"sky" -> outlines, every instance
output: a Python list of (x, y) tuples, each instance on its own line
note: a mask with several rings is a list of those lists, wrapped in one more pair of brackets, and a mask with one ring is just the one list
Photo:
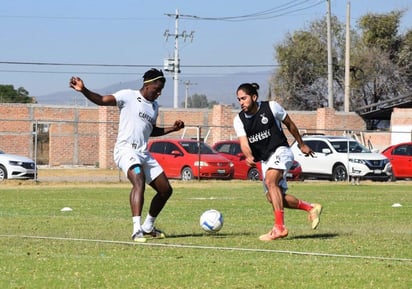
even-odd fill
[[(0, 84), (12, 84), (15, 88), (24, 87), (32, 97), (68, 90), (68, 79), (73, 75), (81, 76), (87, 87), (93, 90), (114, 84), (136, 80), (136, 88), (140, 88), (142, 74), (151, 67), (163, 69), (164, 59), (174, 58), (176, 13), (179, 12), (178, 40), (181, 69), (179, 76), (180, 81), (190, 81), (190, 77), (204, 77), (238, 73), (258, 72), (273, 69), (276, 64), (274, 56), (274, 45), (280, 44), (288, 33), (307, 28), (310, 22), (321, 19), (327, 14), (327, 0), (257, 0), (253, 1), (229, 0), (190, 1), (184, 0), (118, 0), (114, 1), (100, 0), (0, 0)], [(350, 0), (351, 27), (356, 26), (358, 19), (368, 13), (385, 13), (395, 10), (407, 10), (402, 19), (400, 33), (412, 28), (412, 0)], [(347, 0), (330, 0), (332, 14), (345, 23)], [(182, 38), (184, 30), (188, 36), (193, 30), (193, 38)], [(165, 33), (170, 35), (166, 40)], [(168, 72), (167, 77), (173, 78)]]

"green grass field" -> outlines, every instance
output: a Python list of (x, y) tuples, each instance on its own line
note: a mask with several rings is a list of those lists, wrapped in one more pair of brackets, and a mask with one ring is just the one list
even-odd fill
[[(311, 231), (305, 211), (285, 210), (285, 220), (290, 233), (287, 238), (265, 243), (258, 240), (259, 235), (267, 232), (272, 226), (273, 218), (270, 205), (264, 199), (261, 183), (242, 181), (207, 181), (186, 183), (173, 180), (174, 194), (158, 219), (157, 226), (168, 234), (168, 239), (152, 240), (145, 244), (133, 244), (130, 238), (132, 228), (128, 198), (130, 187), (128, 183), (111, 183), (101, 184), (85, 183), (69, 184), (12, 182), (0, 185), (0, 288), (266, 288), (412, 288), (412, 186), (411, 182), (381, 183), (365, 182), (358, 186), (328, 182), (289, 182), (290, 192), (303, 200), (322, 203), (324, 207), (319, 230)], [(204, 233), (199, 226), (199, 216), (205, 209), (219, 209), (226, 219), (223, 229), (216, 235)], [(146, 210), (154, 192), (148, 187), (146, 194)], [(63, 207), (73, 208), (72, 212), (60, 212)], [(393, 203), (400, 203), (403, 207), (393, 208)]]

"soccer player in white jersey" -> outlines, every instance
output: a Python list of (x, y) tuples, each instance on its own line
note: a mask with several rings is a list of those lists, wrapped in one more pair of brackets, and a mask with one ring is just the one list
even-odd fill
[[(166, 80), (161, 70), (151, 69), (143, 75), (143, 84), (140, 90), (121, 90), (111, 95), (101, 95), (87, 89), (80, 77), (71, 77), (70, 82), (70, 87), (80, 92), (88, 99), (97, 105), (106, 106), (118, 106), (120, 111), (118, 134), (114, 150), (114, 159), (116, 163), (122, 170), (132, 184), (129, 200), (132, 214), (133, 228), (132, 239), (137, 242), (145, 242), (147, 238), (165, 238), (165, 234), (154, 226), (155, 221), (172, 193), (172, 188), (162, 168), (150, 154), (147, 147), (150, 136), (161, 136), (184, 128), (184, 122), (177, 119), (172, 127), (157, 127), (156, 122), (158, 114), (158, 104), (156, 100), (160, 96)], [(156, 192), (151, 202), (148, 214), (142, 225), (141, 216), (144, 201), (145, 183), (149, 184)]]
[(237, 98), (241, 107), (241, 112), (234, 119), (234, 127), (240, 143), (241, 149), (245, 156), (249, 166), (256, 166), (257, 161), (262, 162), (262, 172), (267, 200), (272, 204), (274, 216), (274, 224), (272, 229), (266, 234), (259, 236), (260, 241), (269, 241), (281, 238), (287, 237), (288, 231), (284, 223), (284, 207), (294, 209), (306, 210), (309, 214), (308, 216), (311, 223), (312, 229), (316, 229), (319, 224), (322, 207), (320, 204), (312, 204), (298, 199), (292, 195), (286, 193), (287, 189), (286, 174), (293, 162), (294, 157), (282, 128), (281, 122), (286, 126), (299, 145), (302, 152), (308, 156), (313, 156), (313, 152), (311, 148), (304, 143), (299, 133), (298, 129), (285, 110), (276, 101), (258, 101), (258, 92), (259, 86), (255, 83), (245, 83), (240, 85), (237, 91)]

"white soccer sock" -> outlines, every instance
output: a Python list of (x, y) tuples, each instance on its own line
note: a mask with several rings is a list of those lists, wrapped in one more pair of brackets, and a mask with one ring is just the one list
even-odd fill
[(134, 216), (132, 217), (133, 225), (133, 233), (135, 233), (139, 231), (140, 229), (141, 231), (141, 216)]
[(142, 229), (146, 232), (150, 232), (152, 231), (154, 227), (154, 223), (156, 219), (156, 217), (154, 217), (149, 214), (148, 214), (142, 226)]

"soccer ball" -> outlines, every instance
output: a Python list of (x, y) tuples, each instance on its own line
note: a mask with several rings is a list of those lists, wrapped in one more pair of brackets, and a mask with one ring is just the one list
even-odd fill
[(201, 215), (200, 220), (200, 225), (203, 230), (207, 232), (218, 232), (223, 227), (224, 219), (223, 221), (223, 216), (219, 211), (212, 209), (206, 211)]

